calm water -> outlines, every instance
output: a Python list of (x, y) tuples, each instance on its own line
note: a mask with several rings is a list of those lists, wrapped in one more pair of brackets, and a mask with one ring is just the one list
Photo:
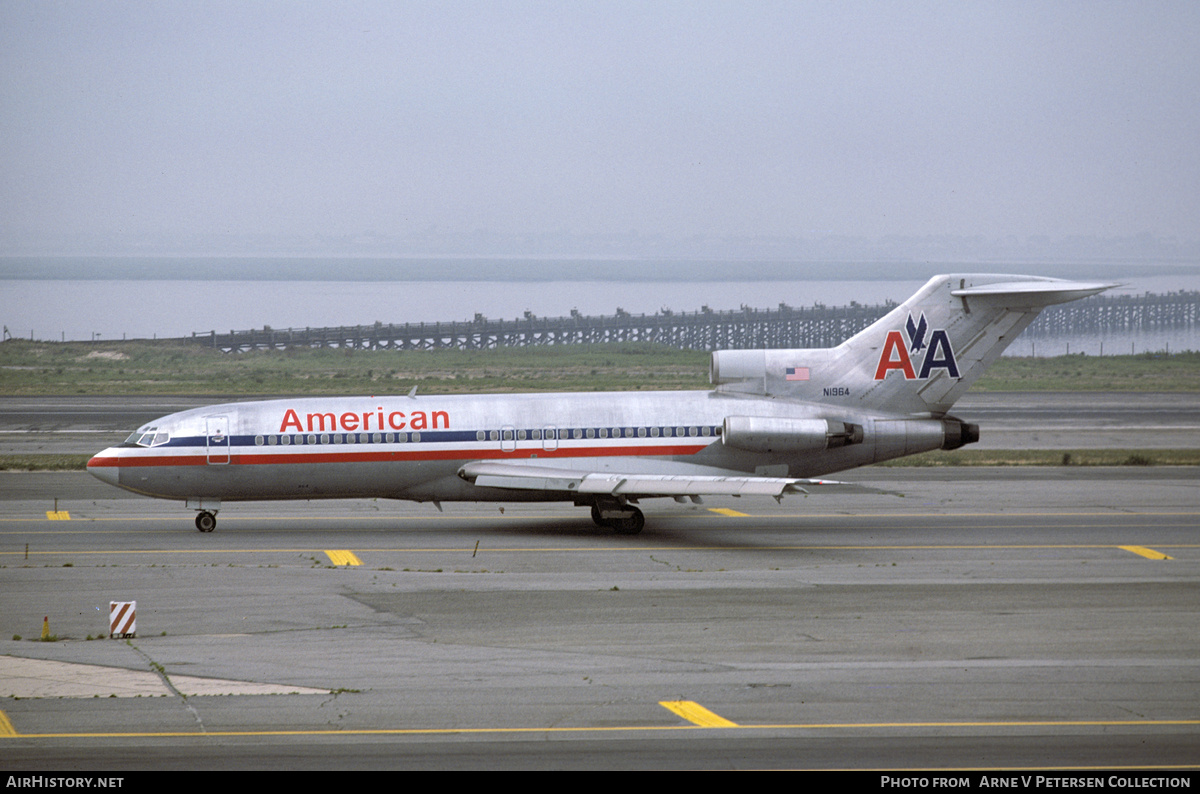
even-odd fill
[[(867, 305), (908, 298), (924, 281), (642, 282), (631, 284), (608, 282), (307, 282), (231, 281), (82, 281), (0, 280), (0, 319), (12, 336), (53, 341), (187, 336), (195, 332), (242, 330), (270, 326), (276, 329), (367, 324), (471, 320), (477, 312), (491, 318), (517, 319), (527, 310), (539, 316), (568, 316), (573, 308), (586, 315), (612, 314), (618, 306), (633, 314), (652, 314), (663, 308), (691, 313), (706, 305), (715, 310), (735, 310), (743, 306), (772, 309), (782, 302), (793, 306), (844, 305), (853, 300)], [(1200, 349), (1194, 331), (1151, 336), (1127, 335), (1107, 339), (1042, 341), (1035, 346), (1038, 356), (1069, 352), (1110, 353), (1164, 349)], [(1130, 279), (1118, 292), (1134, 293), (1200, 289), (1200, 277), (1158, 276)], [(1019, 339), (1009, 351), (1023, 355), (1031, 353), (1030, 341)]]

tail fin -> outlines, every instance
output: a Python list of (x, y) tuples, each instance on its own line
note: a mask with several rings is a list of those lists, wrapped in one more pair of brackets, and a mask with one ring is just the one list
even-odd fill
[(756, 392), (862, 410), (936, 415), (945, 413), (1044, 307), (1093, 295), (1117, 285), (1025, 276), (965, 274), (935, 276), (913, 296), (866, 329), (831, 350), (721, 351), (713, 354), (712, 379), (723, 390)]

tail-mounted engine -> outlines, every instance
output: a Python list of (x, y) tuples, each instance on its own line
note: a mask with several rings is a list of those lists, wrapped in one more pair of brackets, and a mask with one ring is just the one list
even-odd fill
[(768, 417), (731, 416), (724, 419), (722, 438), (725, 445), (752, 452), (785, 453), (823, 450), (862, 443), (864, 436), (862, 425), (823, 419), (795, 419)]

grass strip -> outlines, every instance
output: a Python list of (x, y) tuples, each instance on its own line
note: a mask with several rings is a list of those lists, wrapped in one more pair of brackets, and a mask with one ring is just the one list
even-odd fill
[[(502, 348), (479, 351), (408, 351), (332, 349), (293, 349), (227, 354), (200, 345), (172, 340), (92, 343), (82, 342), (53, 343), (11, 339), (0, 343), (0, 395), (19, 396), (114, 395), (371, 395), (404, 394), (415, 384), (426, 394), (574, 391), (580, 392), (695, 389), (708, 389), (709, 354), (650, 344), (625, 344)], [(1103, 356), (1070, 355), (1051, 358), (1002, 358), (974, 384), (973, 391), (1075, 391), (1166, 392), (1200, 391), (1200, 353)]]

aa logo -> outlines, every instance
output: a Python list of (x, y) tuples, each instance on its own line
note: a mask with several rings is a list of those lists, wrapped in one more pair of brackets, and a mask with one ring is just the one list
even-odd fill
[[(900, 370), (906, 380), (929, 378), (935, 369), (944, 369), (950, 377), (958, 379), (960, 375), (951, 344), (946, 331), (942, 329), (929, 330), (924, 312), (916, 322), (910, 313), (903, 332), (894, 330), (888, 332), (879, 358), (874, 380), (883, 380), (891, 370)], [(924, 350), (919, 372), (914, 368), (914, 358), (921, 355)]]

